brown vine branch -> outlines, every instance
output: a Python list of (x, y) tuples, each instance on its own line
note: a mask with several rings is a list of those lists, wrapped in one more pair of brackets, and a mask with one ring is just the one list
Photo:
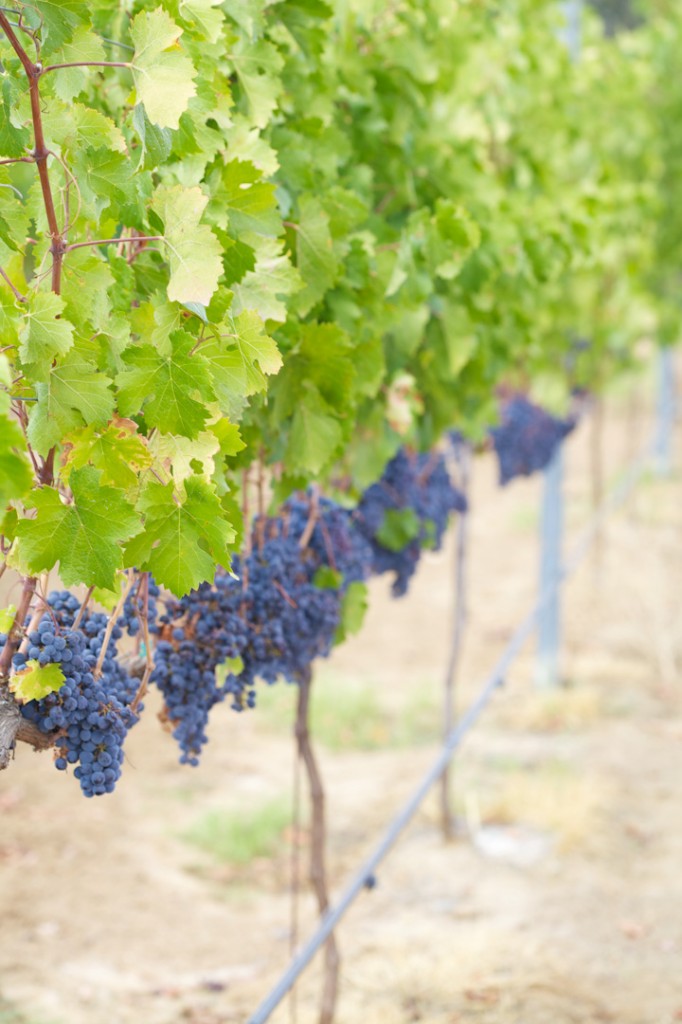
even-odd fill
[(143, 243), (155, 241), (165, 241), (164, 236), (135, 236), (128, 238), (123, 237), (103, 239), (81, 242), (65, 246), (64, 252), (70, 252), (80, 248), (92, 246), (115, 244)]
[[(448, 737), (454, 727), (455, 719), (455, 691), (462, 650), (462, 645), (467, 618), (467, 561), (469, 516), (467, 512), (458, 514), (455, 555), (455, 579), (453, 621), (450, 649), (444, 684), (444, 701), (443, 728), (444, 738)], [(451, 765), (448, 763), (441, 777), (440, 795), (441, 815), (441, 826), (444, 838), (449, 841), (455, 833), (455, 821), (451, 806)], [(470, 489), (471, 452), (467, 445), (456, 445), (456, 457), (459, 468), (458, 486), (468, 501)]]
[(130, 705), (131, 712), (137, 714), (140, 703), (147, 691), (148, 685), (153, 669), (153, 661), (149, 628), (149, 573), (145, 573), (140, 585), (143, 598), (143, 608), (139, 616), (141, 623), (145, 648), (144, 668), (139, 685), (133, 700)]
[(44, 67), (40, 73), (42, 75), (55, 70), (80, 67), (108, 67), (131, 68), (132, 64), (128, 62), (87, 61), (78, 61), (72, 62), (58, 63)]
[(12, 658), (19, 645), (24, 623), (31, 605), (37, 582), (36, 577), (28, 577), (24, 582), (21, 599), (0, 658), (0, 770), (6, 768), (11, 757), (22, 721), (18, 706), (9, 690), (8, 682)]
[(299, 547), (302, 551), (306, 548), (313, 534), (318, 519), (319, 511), (319, 489), (313, 485), (309, 516), (305, 528), (299, 540)]
[[(329, 907), (329, 902), (325, 858), (326, 825), (325, 820), (325, 799), (322, 781), (310, 738), (309, 724), (310, 693), (312, 678), (310, 665), (299, 677), (297, 713), (295, 728), (298, 752), (306, 770), (309, 782), (311, 801), (311, 841), (309, 878), (317, 900), (320, 915), (324, 915)], [(336, 939), (332, 932), (325, 946), (325, 960), (324, 983), (320, 1007), (319, 1024), (332, 1024), (337, 999), (340, 961)]]
[[(295, 956), (299, 939), (300, 901), (301, 824), (301, 759), (297, 744), (294, 752), (293, 775), (291, 861), (290, 868), (291, 872), (290, 889), (290, 933), (289, 950), (291, 958)], [(297, 987), (293, 985), (290, 992), (290, 1024), (297, 1024), (298, 1009), (297, 1000)]]
[(64, 248), (62, 236), (57, 220), (47, 164), (49, 154), (45, 141), (43, 126), (39, 87), (40, 76), (43, 70), (40, 64), (33, 63), (16, 35), (6, 15), (0, 11), (0, 25), (21, 63), (28, 78), (30, 99), (34, 132), (34, 150), (32, 155), (38, 171), (51, 240), (50, 250), (53, 258), (52, 273), (52, 291), (59, 295), (61, 288), (61, 277)]
[(73, 623), (72, 628), (74, 631), (78, 629), (80, 625), (94, 590), (94, 585), (89, 588)]
[(9, 165), (19, 163), (21, 162), (26, 163), (34, 163), (35, 161), (33, 156), (28, 155), (23, 157), (7, 158), (0, 160), (0, 165)]

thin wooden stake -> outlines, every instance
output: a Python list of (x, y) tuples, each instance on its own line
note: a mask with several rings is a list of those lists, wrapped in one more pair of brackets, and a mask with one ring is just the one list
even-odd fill
[[(297, 741), (294, 751), (293, 776), (292, 819), (291, 876), (290, 933), (290, 953), (291, 959), (295, 956), (299, 940), (300, 906), (300, 860), (301, 832), (301, 756), (299, 748), (297, 732), (295, 734)], [(291, 1024), (297, 1024), (298, 1012), (297, 987), (293, 985), (290, 992), (289, 1006)]]
[[(309, 723), (310, 691), (313, 671), (309, 667), (300, 675), (296, 724), (295, 728), (298, 750), (309, 780), (311, 803), (311, 841), (309, 879), (317, 900), (320, 916), (324, 915), (329, 908), (325, 855), (326, 826), (325, 819), (325, 799), (322, 781), (310, 738)], [(319, 1024), (332, 1024), (337, 998), (340, 960), (335, 937), (332, 932), (326, 943), (325, 948), (324, 982), (320, 1006)]]
[[(462, 646), (467, 616), (467, 594), (468, 512), (458, 514), (456, 533), (455, 564), (455, 580), (451, 642), (444, 684), (443, 734), (449, 736), (455, 725), (455, 691), (462, 650)], [(440, 788), (441, 826), (444, 838), (451, 841), (456, 831), (455, 817), (451, 805), (451, 781), (452, 765), (448, 763), (441, 778)], [(468, 501), (470, 486), (471, 454), (468, 446), (458, 444), (454, 450), (459, 472), (458, 486)]]

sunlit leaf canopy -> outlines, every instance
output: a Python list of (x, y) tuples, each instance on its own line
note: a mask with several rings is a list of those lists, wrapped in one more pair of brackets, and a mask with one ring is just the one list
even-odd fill
[[(572, 61), (563, 42), (561, 6), (541, 0), (405, 0), (389, 6), (379, 0), (236, 0), (180, 0), (119, 2), (9, 3), (9, 19), (31, 62), (40, 59), (40, 113), (64, 262), (58, 290), (51, 277), (54, 241), (36, 163), (28, 79), (8, 36), (0, 34), (1, 84), (0, 165), (0, 390), (2, 498), (16, 513), (5, 518), (10, 564), (29, 574), (60, 565), (69, 582), (107, 587), (119, 567), (141, 566), (179, 594), (227, 564), (242, 527), (238, 502), (244, 471), (258, 459), (272, 476), (275, 502), (314, 480), (352, 502), (402, 444), (427, 450), (452, 426), (476, 440), (496, 417), (496, 390), (504, 382), (561, 412), (574, 386), (599, 390), (634, 361), (642, 339), (677, 340), (680, 249), (680, 133), (669, 129), (682, 115), (682, 85), (674, 66), (682, 36), (679, 12), (661, 7), (636, 28), (607, 37), (597, 16), (586, 12), (580, 62)], [(101, 526), (86, 507), (95, 495), (112, 513)], [(406, 382), (409, 394), (398, 425), (391, 404)], [(96, 540), (95, 555), (80, 549)]]

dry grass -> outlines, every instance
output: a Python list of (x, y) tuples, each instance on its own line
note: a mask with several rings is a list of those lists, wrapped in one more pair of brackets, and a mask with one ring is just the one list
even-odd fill
[(552, 761), (532, 768), (511, 770), (496, 785), (493, 792), (479, 798), (474, 791), (464, 795), (471, 815), (472, 802), (479, 805), (478, 815), (484, 823), (528, 826), (551, 834), (556, 840), (559, 849), (565, 852), (582, 847), (599, 826), (601, 814), (608, 805), (611, 797), (611, 790), (606, 782), (577, 774), (575, 768), (562, 762)]

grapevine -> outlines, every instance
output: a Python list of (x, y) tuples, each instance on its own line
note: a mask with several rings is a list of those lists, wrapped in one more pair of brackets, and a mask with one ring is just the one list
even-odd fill
[[(0, 438), (3, 566), (22, 580), (16, 604), (8, 608), (0, 666), (0, 764), (7, 765), (18, 737), (45, 746), (26, 710), (34, 699), (58, 703), (68, 675), (55, 650), (29, 640), (41, 632), (47, 573), (57, 570), (63, 586), (88, 590), (65, 651), (100, 643), (93, 681), (135, 716), (149, 681), (159, 686), (184, 759), (198, 760), (211, 706), (227, 697), (237, 710), (254, 704), (257, 682), (295, 681), (361, 621), (367, 574), (390, 572), (395, 594), (405, 593), (423, 550), (440, 546), (449, 515), (465, 506), (448, 479), (438, 445), (453, 425), (476, 444), (490, 431), (503, 457), (502, 478), (539, 469), (570, 423), (537, 412), (538, 432), (528, 435), (524, 398), (513, 399), (496, 427), (496, 393), (526, 390), (568, 415), (571, 389), (599, 389), (637, 359), (637, 340), (648, 330), (669, 344), (677, 329), (673, 182), (678, 180), (678, 150), (660, 126), (680, 104), (667, 67), (675, 52), (676, 19), (669, 15), (624, 37), (604, 38), (587, 18), (587, 46), (578, 72), (566, 55), (551, 4), (540, 13), (531, 0), (509, 0), (490, 32), (489, 12), (474, 4), (455, 10), (444, 0), (350, 8), (342, 18), (333, 6), (190, 4), (136, 0), (125, 17), (102, 0), (65, 7), (15, 0), (0, 11), (4, 120), (0, 140)], [(269, 493), (270, 509), (249, 507), (252, 470)], [(124, 672), (121, 657), (135, 661), (136, 693)], [(30, 645), (40, 656), (20, 661)], [(504, 432), (522, 426), (517, 442)]]

